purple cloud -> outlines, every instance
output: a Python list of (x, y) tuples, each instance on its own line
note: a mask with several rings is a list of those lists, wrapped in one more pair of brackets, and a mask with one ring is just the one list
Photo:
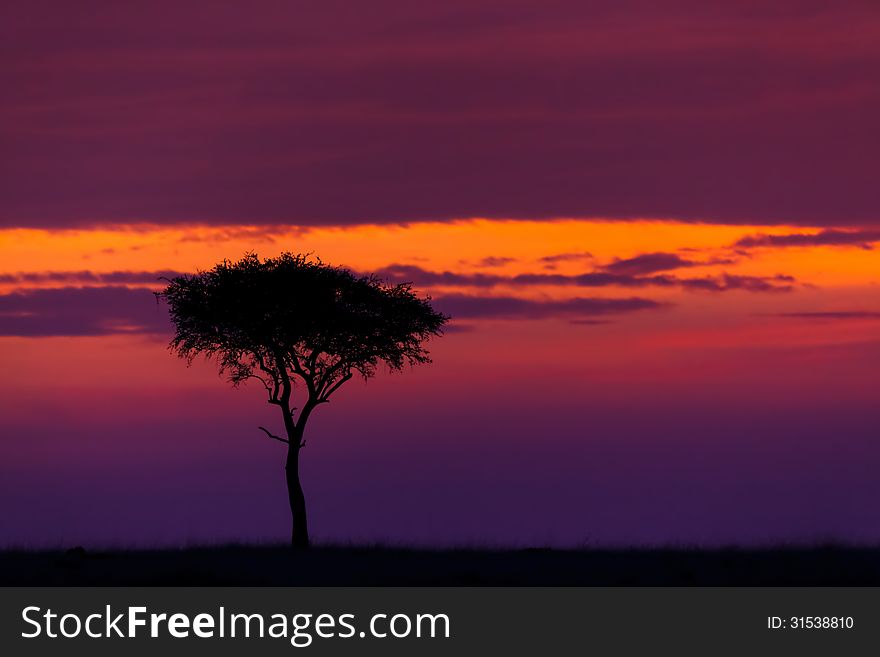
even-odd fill
[(639, 276), (598, 271), (572, 275), (544, 273), (525, 273), (512, 276), (477, 273), (459, 273), (448, 271), (437, 272), (424, 269), (416, 265), (392, 264), (375, 273), (389, 282), (409, 282), (422, 286), (448, 286), (490, 288), (501, 285), (514, 286), (526, 286), (543, 285), (585, 287), (589, 288), (615, 286), (640, 288), (647, 287), (680, 287), (684, 289), (717, 292), (740, 290), (754, 292), (787, 292), (793, 289), (796, 279), (787, 275), (778, 275), (765, 277), (736, 275), (724, 273), (718, 276), (710, 276), (699, 278), (684, 278), (668, 275)]
[[(117, 334), (165, 334), (171, 331), (166, 309), (149, 290), (115, 286), (98, 287), (72, 287), (23, 290), (0, 295), (0, 336), (39, 337), (62, 336), (99, 336)], [(463, 295), (446, 295), (436, 300), (438, 307), (458, 319), (532, 319), (563, 318), (580, 321), (594, 317), (658, 308), (664, 305), (651, 300), (638, 298), (578, 298), (560, 301), (548, 300), (532, 300), (510, 297), (483, 297)], [(469, 330), (468, 325), (457, 324), (455, 330)]]
[(562, 300), (533, 300), (511, 297), (486, 297), (463, 295), (446, 295), (435, 299), (438, 308), (451, 315), (453, 319), (544, 319), (553, 318), (580, 319), (660, 308), (665, 305), (652, 300), (634, 297), (630, 298), (578, 298)]
[(253, 1), (246, 6), (222, 0), (193, 0), (182, 5), (35, 0), (10, 4), (0, 22), (0, 81), (9, 93), (0, 107), (0, 226), (66, 227), (104, 222), (191, 222), (310, 225), (445, 220), (452, 218), (653, 217), (729, 223), (763, 222), (826, 226), (878, 225), (876, 117), (880, 114), (878, 8), (860, 0), (834, 2), (725, 3), (547, 0), (451, 0), (434, 4), (381, 0), (368, 3)]
[(4, 273), (0, 274), (0, 284), (25, 284), (48, 283), (84, 284), (145, 285), (161, 285), (163, 277), (170, 279), (182, 274), (171, 270), (149, 271), (129, 271), (95, 272), (87, 270), (79, 271), (56, 271)]
[(588, 252), (570, 252), (544, 256), (539, 258), (538, 261), (549, 265), (555, 265), (561, 262), (567, 262), (589, 260), (593, 258), (592, 254)]
[(473, 273), (464, 274), (448, 271), (437, 272), (425, 269), (417, 265), (395, 263), (374, 272), (378, 277), (390, 282), (409, 282), (423, 286), (447, 286), (492, 287), (513, 280), (509, 277), (495, 274)]
[(782, 235), (759, 234), (743, 237), (732, 246), (744, 248), (767, 247), (809, 247), (832, 246), (855, 247), (866, 249), (871, 249), (874, 242), (880, 241), (880, 230), (824, 230), (818, 233), (812, 234), (799, 233)]
[(476, 263), (476, 266), (483, 267), (500, 267), (517, 261), (517, 259), (512, 257), (494, 256), (490, 256), (483, 258)]
[(778, 275), (767, 277), (733, 275), (725, 273), (716, 278), (677, 279), (678, 283), (687, 289), (701, 290), (714, 292), (718, 292), (738, 290), (752, 292), (791, 292), (794, 288), (795, 278), (788, 275)]
[(618, 259), (602, 268), (608, 273), (634, 276), (638, 276), (689, 267), (698, 266), (702, 263), (685, 259), (673, 253), (654, 252), (656, 253), (648, 253), (625, 259)]
[(170, 325), (166, 308), (158, 302), (149, 290), (115, 286), (99, 287), (72, 287), (19, 291), (0, 295), (0, 336), (40, 337), (55, 336), (91, 336), (134, 333), (161, 334), (170, 332)]

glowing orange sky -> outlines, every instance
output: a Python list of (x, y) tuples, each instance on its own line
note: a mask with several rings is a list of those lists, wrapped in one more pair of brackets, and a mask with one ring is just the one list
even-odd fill
[[(796, 279), (790, 291), (781, 293), (687, 291), (676, 287), (625, 288), (614, 285), (587, 288), (550, 285), (499, 285), (476, 289), (442, 284), (423, 286), (426, 292), (530, 298), (540, 300), (580, 297), (644, 297), (670, 306), (665, 310), (618, 315), (608, 325), (572, 326), (564, 322), (540, 329), (509, 321), (486, 344), (479, 335), (463, 336), (448, 357), (471, 358), (475, 353), (499, 366), (525, 343), (539, 344), (538, 335), (565, 336), (555, 349), (553, 340), (528, 349), (528, 357), (542, 363), (564, 362), (566, 345), (588, 330), (593, 358), (621, 363), (637, 354), (646, 363), (663, 351), (748, 346), (780, 347), (857, 343), (873, 338), (876, 322), (857, 317), (825, 321), (779, 320), (783, 314), (843, 312), (872, 313), (880, 310), (876, 273), (880, 270), (880, 256), (875, 249), (850, 247), (804, 247), (737, 249), (730, 246), (745, 236), (759, 234), (782, 235), (816, 233), (820, 230), (789, 227), (707, 225), (664, 221), (617, 222), (596, 220), (498, 221), (475, 219), (447, 223), (300, 229), (253, 226), (124, 226), (86, 230), (47, 230), (21, 229), (0, 231), (0, 282), (4, 274), (60, 272), (193, 271), (252, 250), (265, 257), (287, 250), (313, 253), (330, 262), (370, 272), (395, 263), (413, 265), (428, 271), (512, 275), (530, 273), (577, 274), (598, 269), (619, 259), (660, 252), (677, 254), (704, 265), (670, 272), (683, 277), (742, 276), (770, 277), (782, 274)], [(56, 360), (68, 348), (49, 339), (31, 349), (26, 338), (13, 339), (20, 346), (11, 349), (12, 338), (2, 339), (12, 359), (37, 357), (42, 352)], [(60, 287), (93, 283), (55, 281), (21, 282), (9, 280), (0, 284), (0, 293), (37, 287)], [(130, 344), (129, 338), (90, 338), (89, 343)], [(542, 258), (561, 254), (590, 254), (546, 263)], [(96, 381), (107, 374), (96, 359)], [(143, 371), (153, 370), (148, 358), (144, 358)], [(137, 285), (154, 285), (153, 276)]]
[[(147, 226), (58, 231), (18, 229), (0, 231), (0, 269), (1, 273), (88, 270), (95, 272), (169, 269), (185, 271), (209, 267), (222, 258), (235, 258), (250, 250), (269, 257), (282, 251), (311, 252), (328, 261), (366, 270), (381, 268), (391, 263), (412, 263), (424, 268), (471, 272), (477, 270), (475, 263), (489, 256), (515, 259), (501, 267), (488, 268), (511, 274), (534, 271), (539, 257), (562, 253), (589, 252), (599, 264), (644, 253), (692, 250), (697, 259), (707, 260), (730, 253), (730, 247), (739, 237), (759, 233), (778, 235), (819, 231), (815, 229), (772, 226), (733, 226), (651, 221), (614, 222), (593, 220), (523, 221), (493, 221), (476, 219), (449, 223), (418, 223), (405, 226), (360, 226), (340, 228), (291, 229), (253, 226), (218, 227), (196, 226), (159, 227)], [(804, 282), (825, 287), (875, 285), (880, 258), (875, 250), (832, 247), (758, 249), (734, 263), (690, 269), (693, 273), (710, 274), (722, 271), (746, 275), (789, 274)], [(556, 272), (575, 273), (587, 270), (588, 261), (559, 261)]]

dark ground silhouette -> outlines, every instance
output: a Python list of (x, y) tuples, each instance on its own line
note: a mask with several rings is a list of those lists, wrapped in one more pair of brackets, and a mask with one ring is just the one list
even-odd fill
[(753, 585), (880, 585), (880, 549), (838, 546), (761, 549), (600, 549), (570, 550), (534, 549), (507, 550), (477, 549), (431, 550), (378, 547), (320, 547), (294, 553), (288, 546), (229, 546), (179, 549), (88, 551), (82, 549), (37, 551), (11, 550), (0, 553), (0, 585), (388, 585), (483, 586), (530, 585), (661, 586), (721, 585), (728, 586)]

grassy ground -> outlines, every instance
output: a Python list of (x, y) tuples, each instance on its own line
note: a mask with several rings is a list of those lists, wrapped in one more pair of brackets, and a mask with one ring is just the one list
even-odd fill
[(278, 546), (231, 546), (174, 550), (85, 551), (80, 548), (66, 551), (0, 551), (0, 585), (381, 585), (385, 586), (434, 585), (444, 586), (533, 585), (672, 585), (880, 585), (880, 548), (825, 547), (746, 550), (734, 549), (700, 550), (694, 549), (570, 550), (424, 550), (377, 547), (318, 547), (302, 553)]

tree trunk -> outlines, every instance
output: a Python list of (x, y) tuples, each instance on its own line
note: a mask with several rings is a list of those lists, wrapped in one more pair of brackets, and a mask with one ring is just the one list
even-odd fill
[(294, 549), (301, 549), (308, 548), (310, 543), (309, 539), (305, 498), (299, 476), (299, 453), (300, 449), (298, 445), (291, 444), (289, 448), (287, 462), (285, 467), (289, 501), (292, 518), (292, 529), (291, 544)]

